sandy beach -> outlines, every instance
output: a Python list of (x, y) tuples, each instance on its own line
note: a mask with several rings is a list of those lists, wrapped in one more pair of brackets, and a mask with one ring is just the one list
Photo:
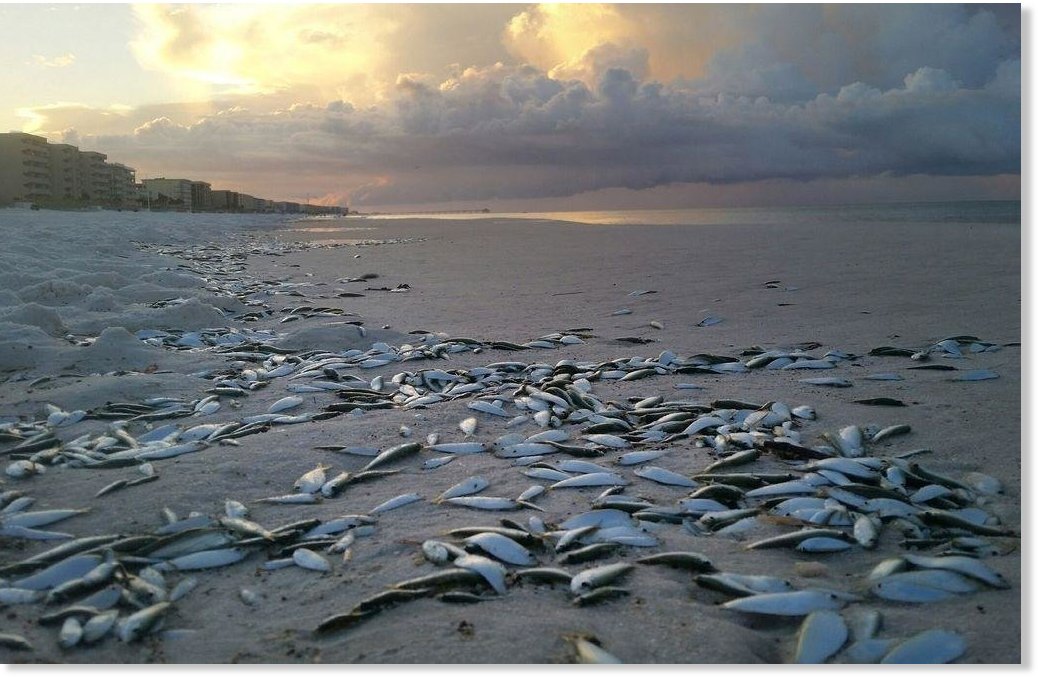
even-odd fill
[[(250, 519), (269, 530), (299, 521), (365, 514), (389, 498), (416, 492), (421, 500), (383, 513), (341, 555), (313, 547), (332, 567), (327, 573), (294, 566), (265, 570), (278, 548), (253, 540), (242, 560), (221, 568), (163, 573), (169, 587), (190, 576), (198, 585), (165, 611), (161, 628), (128, 643), (114, 636), (62, 648), (58, 625), (40, 625), (39, 618), (61, 606), (40, 601), (6, 606), (0, 632), (24, 636), (33, 650), (0, 649), (7, 663), (569, 663), (577, 657), (566, 635), (588, 635), (625, 663), (782, 663), (791, 660), (802, 616), (757, 615), (720, 607), (734, 597), (696, 585), (688, 570), (638, 564), (615, 584), (629, 593), (594, 605), (574, 606), (568, 586), (514, 582), (515, 564), (504, 595), (482, 584), (476, 603), (448, 603), (429, 595), (386, 608), (341, 631), (313, 634), (319, 623), (400, 582), (444, 569), (423, 557), (422, 543), (458, 528), (540, 519), (550, 530), (590, 508), (605, 487), (550, 489), (514, 511), (487, 511), (433, 501), (454, 484), (476, 475), (490, 483), (476, 495), (515, 498), (539, 481), (494, 452), (464, 455), (432, 470), (422, 462), (445, 454), (428, 448), (379, 468), (399, 470), (312, 504), (266, 504), (258, 499), (295, 493), (294, 481), (323, 464), (328, 476), (359, 472), (372, 458), (317, 447), (387, 448), (438, 434), (439, 442), (493, 442), (508, 434), (533, 435), (545, 429), (533, 420), (507, 426), (522, 411), (512, 400), (516, 386), (500, 390), (507, 418), (472, 411), (472, 394), (414, 409), (375, 409), (300, 423), (269, 423), (267, 430), (176, 457), (151, 460), (158, 479), (94, 496), (116, 480), (143, 477), (137, 465), (95, 469), (60, 454), (73, 441), (96, 440), (123, 417), (47, 425), (49, 403), (66, 414), (159, 397), (182, 399), (190, 411), (216, 382), (259, 367), (258, 359), (220, 353), (245, 338), (284, 350), (291, 356), (420, 343), (426, 334), (484, 342), (479, 351), (337, 370), (370, 381), (380, 375), (386, 400), (398, 390), (390, 378), (403, 371), (469, 371), (502, 362), (584, 365), (640, 357), (712, 355), (744, 363), (764, 350), (801, 350), (815, 359), (841, 351), (831, 370), (749, 369), (737, 372), (659, 370), (642, 380), (590, 379), (591, 396), (621, 409), (651, 397), (709, 405), (721, 401), (813, 407), (818, 417), (793, 423), (802, 446), (820, 448), (843, 427), (910, 425), (910, 432), (865, 445), (864, 455), (885, 460), (913, 448), (933, 451), (904, 459), (952, 480), (980, 472), (1002, 482), (1002, 493), (962, 492), (1002, 530), (1020, 535), (1021, 513), (1021, 239), (1020, 224), (810, 220), (716, 225), (608, 225), (540, 220), (354, 219), (286, 223), (276, 216), (0, 211), (0, 231), (10, 246), (0, 257), (0, 423), (52, 432), (60, 441), (41, 473), (4, 478), (0, 492), (19, 491), (36, 501), (24, 511), (91, 508), (88, 512), (39, 528), (83, 537), (105, 534), (148, 536), (165, 524), (163, 507), (183, 519), (193, 511), (219, 522), (229, 498), (247, 505)], [(883, 615), (878, 637), (898, 642), (935, 627), (953, 631), (966, 642), (960, 663), (1021, 662), (1021, 539), (1012, 534), (983, 537), (993, 553), (982, 560), (1008, 581), (1008, 589), (985, 586), (926, 604), (893, 601), (870, 594), (867, 575), (880, 561), (907, 553), (935, 556), (945, 540), (907, 551), (902, 525), (885, 517), (877, 546), (828, 552), (744, 548), (752, 542), (801, 528), (763, 513), (726, 535), (665, 522), (642, 522), (655, 547), (623, 546), (591, 562), (560, 566), (570, 572), (663, 552), (692, 551), (705, 555), (719, 571), (780, 577), (796, 588), (852, 593), (840, 612), (849, 620), (871, 609)], [(647, 441), (586, 459), (624, 477), (624, 493), (667, 507), (687, 498), (692, 488), (654, 483), (615, 463), (622, 452), (664, 449), (650, 464), (692, 478), (721, 455), (695, 436), (667, 442)], [(220, 395), (216, 412), (125, 424), (125, 431), (138, 440), (152, 428), (241, 421), (294, 394), (303, 400), (287, 414), (320, 413), (341, 399), (335, 391), (289, 392), (288, 386), (305, 383), (287, 374), (242, 395)], [(928, 361), (869, 353), (880, 346), (925, 350), (947, 337), (969, 336), (960, 358), (932, 350)], [(0, 536), (0, 563), (11, 566), (62, 542)], [(766, 452), (731, 473), (806, 473)], [(244, 330), (216, 346), (171, 345), (186, 332)], [(489, 347), (490, 342), (526, 343), (554, 333), (581, 341), (520, 351)], [(559, 567), (551, 535), (532, 550), (539, 565)], [(557, 424), (577, 445), (587, 422), (562, 421)], [(854, 386), (843, 388), (801, 382), (816, 377), (843, 378)], [(0, 443), (4, 467), (16, 461), (14, 437)], [(996, 379), (952, 381), (982, 368), (995, 372)], [(473, 415), (479, 424), (472, 436), (461, 433), (458, 423)], [(884, 396), (906, 407), (855, 403)], [(865, 380), (875, 373), (898, 373), (899, 381)], [(926, 363), (949, 365), (956, 371), (913, 369)], [(12, 588), (29, 572), (3, 574)], [(123, 577), (148, 563), (130, 559)], [(845, 647), (832, 662), (849, 662)]]

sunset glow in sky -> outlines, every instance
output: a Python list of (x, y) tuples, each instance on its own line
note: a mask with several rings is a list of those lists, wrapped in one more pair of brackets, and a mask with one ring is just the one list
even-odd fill
[(364, 210), (389, 207), (565, 209), (1020, 197), (1020, 11), (1018, 5), (393, 5), (389, 4), (275, 5), (0, 5), (0, 87), (0, 131), (22, 130), (102, 152), (148, 176), (187, 177), (277, 200), (337, 203)]

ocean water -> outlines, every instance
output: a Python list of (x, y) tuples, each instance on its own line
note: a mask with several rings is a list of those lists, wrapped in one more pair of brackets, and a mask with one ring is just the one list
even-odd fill
[(822, 222), (969, 223), (1015, 224), (1021, 221), (1021, 203), (1017, 201), (962, 201), (956, 202), (898, 203), (789, 207), (695, 208), (675, 209), (489, 213), (421, 213), (366, 215), (352, 215), (339, 219), (355, 223), (372, 220), (427, 218), (456, 220), (485, 219), (520, 219), (562, 221), (608, 225), (694, 225), (775, 224)]

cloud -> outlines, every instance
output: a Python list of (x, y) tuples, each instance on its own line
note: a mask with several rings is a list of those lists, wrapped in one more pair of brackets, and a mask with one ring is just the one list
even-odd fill
[(76, 56), (70, 52), (63, 55), (51, 58), (40, 55), (33, 55), (32, 60), (35, 64), (48, 68), (64, 68), (72, 65), (76, 60)]
[(475, 8), (444, 6), (148, 6), (136, 10), (143, 26), (137, 56), (151, 67), (207, 81), (221, 93), (208, 101), (110, 110), (67, 105), (27, 110), (50, 135), (75, 126), (84, 142), (148, 174), (202, 178), (273, 198), (301, 199), (308, 194), (365, 205), (569, 197), (599, 191), (646, 191), (671, 186), (765, 186), (767, 182), (863, 182), (865, 178), (1013, 176), (1020, 172), (1020, 56), (1018, 15), (957, 6), (822, 6), (576, 5)]

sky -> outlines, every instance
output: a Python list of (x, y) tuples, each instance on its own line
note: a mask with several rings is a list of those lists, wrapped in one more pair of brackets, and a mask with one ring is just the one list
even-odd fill
[(1019, 5), (454, 4), (146, 4), (0, 4), (0, 65), (0, 130), (22, 130), (98, 152), (137, 169), (138, 177), (184, 177), (270, 199), (345, 205), (357, 210), (448, 209), (542, 210), (763, 205), (959, 199), (1019, 199), (1021, 162), (1021, 26)]

